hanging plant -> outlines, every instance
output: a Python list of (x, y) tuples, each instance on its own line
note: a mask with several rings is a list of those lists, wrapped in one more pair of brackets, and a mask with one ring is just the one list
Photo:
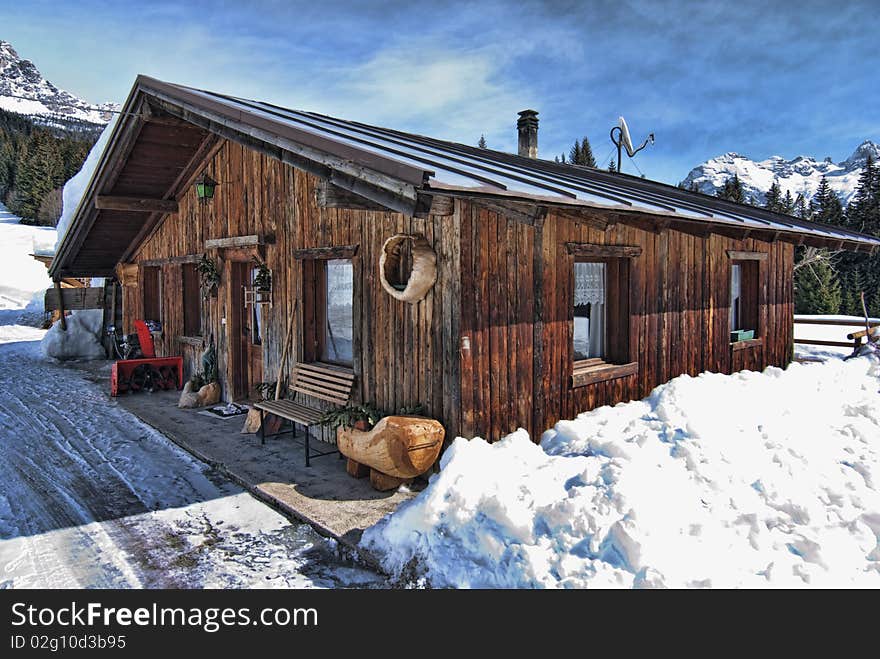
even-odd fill
[(272, 279), (271, 271), (265, 263), (258, 263), (257, 267), (257, 271), (254, 277), (253, 284), (255, 289), (259, 291), (271, 291)]
[(213, 259), (204, 253), (197, 264), (197, 269), (200, 274), (202, 287), (206, 297), (210, 294), (215, 294), (220, 281), (220, 274)]

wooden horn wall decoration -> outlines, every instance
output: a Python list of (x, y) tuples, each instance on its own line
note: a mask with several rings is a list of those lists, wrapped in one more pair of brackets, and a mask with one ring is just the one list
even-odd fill
[[(427, 293), (437, 280), (437, 258), (435, 252), (422, 234), (395, 234), (386, 240), (383, 246), (379, 263), (379, 271), (381, 284), (387, 293), (396, 299), (413, 304), (424, 298)], [(401, 257), (401, 250), (406, 240), (411, 242), (412, 260), (412, 271), (404, 289), (399, 291), (389, 280), (389, 276), (394, 274), (399, 268)]]

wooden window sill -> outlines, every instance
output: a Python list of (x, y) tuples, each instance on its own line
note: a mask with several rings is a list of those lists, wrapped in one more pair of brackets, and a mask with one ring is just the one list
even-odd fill
[(638, 373), (638, 362), (633, 362), (621, 365), (604, 363), (594, 364), (584, 367), (580, 367), (575, 363), (571, 380), (573, 388), (580, 387), (605, 381), (633, 375)]
[(204, 343), (204, 338), (201, 336), (177, 336), (176, 339), (178, 343), (189, 345), (197, 347), (202, 347)]
[(758, 346), (762, 346), (763, 342), (762, 338), (758, 337), (758, 338), (749, 339), (730, 343), (731, 351), (737, 351), (742, 350)]

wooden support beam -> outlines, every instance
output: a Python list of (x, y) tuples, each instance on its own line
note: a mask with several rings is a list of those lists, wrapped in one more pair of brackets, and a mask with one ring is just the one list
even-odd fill
[(299, 260), (340, 259), (351, 259), (358, 253), (359, 245), (355, 244), (353, 245), (347, 245), (327, 247), (298, 249), (292, 250), (293, 258)]
[(116, 266), (115, 270), (117, 279), (122, 286), (137, 286), (138, 282), (138, 263), (124, 263), (120, 262)]
[(384, 211), (389, 210), (384, 206), (359, 195), (339, 187), (325, 180), (321, 180), (316, 187), (315, 192), (315, 196), (316, 202), (319, 208), (336, 208), (358, 210), (371, 210)]
[(548, 210), (546, 206), (527, 202), (510, 201), (499, 199), (475, 198), (472, 200), (477, 204), (491, 211), (505, 216), (517, 222), (528, 225), (534, 226), (543, 221), (547, 214)]
[(584, 224), (604, 231), (615, 222), (612, 218), (610, 214), (601, 214), (594, 211), (570, 211), (557, 208), (552, 208), (552, 212), (562, 220), (569, 221), (580, 224)]
[(727, 250), (726, 253), (731, 260), (749, 260), (766, 261), (768, 258), (768, 253), (764, 252), (736, 251), (738, 250)]
[(636, 258), (642, 254), (642, 248), (638, 246), (601, 245), (597, 244), (566, 242), (566, 248), (569, 253), (576, 257), (601, 258)]
[(430, 214), (437, 216), (450, 216), (454, 214), (454, 197), (447, 195), (435, 195), (437, 194), (431, 196), (431, 203)]
[(65, 312), (63, 305), (63, 291), (60, 280), (55, 280), (55, 289), (59, 301), (58, 308), (59, 313), (60, 317), (60, 326), (62, 331), (66, 331), (67, 327), (66, 323)]
[(204, 245), (206, 250), (229, 248), (238, 248), (262, 245), (270, 241), (262, 236), (254, 234), (255, 235), (248, 235), (214, 239), (206, 239)]
[(417, 196), (417, 201), (413, 216), (420, 218), (427, 218), (432, 215), (437, 216), (451, 216), (454, 212), (454, 197), (447, 195), (420, 193)]
[(142, 212), (174, 213), (178, 212), (178, 202), (172, 199), (145, 198), (121, 196), (101, 195), (95, 196), (95, 205), (96, 209)]
[[(173, 199), (180, 197), (182, 192), (190, 187), (209, 161), (225, 143), (223, 139), (212, 133), (207, 133), (203, 141), (180, 174), (170, 187), (164, 198)], [(159, 213), (155, 213), (149, 216), (135, 238), (126, 250), (121, 259), (123, 261), (128, 261), (143, 242), (149, 239), (158, 228), (164, 215)]]
[(141, 110), (141, 115), (146, 122), (159, 125), (163, 125), (175, 127), (190, 127), (193, 125), (184, 120), (174, 116), (163, 113), (150, 105), (148, 101), (143, 103)]
[(197, 254), (192, 255), (185, 255), (165, 258), (151, 259), (140, 261), (140, 265), (147, 266), (159, 266), (167, 264), (174, 264), (172, 265), (199, 263), (201, 256)]

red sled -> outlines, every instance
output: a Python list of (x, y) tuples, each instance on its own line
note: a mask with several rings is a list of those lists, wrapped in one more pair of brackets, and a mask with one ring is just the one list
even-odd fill
[(135, 325), (144, 359), (117, 360), (111, 367), (111, 396), (115, 397), (122, 393), (128, 392), (165, 390), (174, 388), (181, 389), (183, 385), (183, 360), (181, 356), (159, 358), (155, 356), (155, 350), (152, 336), (145, 322), (137, 319)]

